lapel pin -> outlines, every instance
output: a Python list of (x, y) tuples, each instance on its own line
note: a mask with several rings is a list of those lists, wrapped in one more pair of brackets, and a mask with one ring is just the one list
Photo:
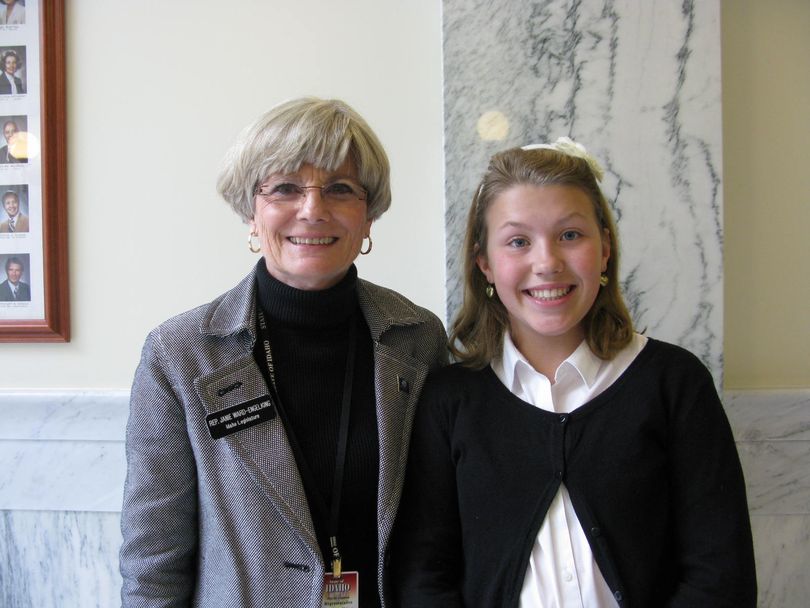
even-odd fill
[(230, 392), (242, 386), (242, 382), (238, 381), (217, 390), (217, 395), (221, 397)]

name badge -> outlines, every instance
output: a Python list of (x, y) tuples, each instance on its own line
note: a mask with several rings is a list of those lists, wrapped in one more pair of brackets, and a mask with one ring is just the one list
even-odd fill
[(276, 415), (275, 408), (268, 394), (261, 397), (209, 414), (206, 418), (207, 427), (213, 439), (217, 439), (273, 419)]
[(341, 577), (333, 577), (331, 572), (324, 574), (322, 602), (322, 608), (359, 608), (359, 573), (355, 571), (347, 571), (341, 573)]

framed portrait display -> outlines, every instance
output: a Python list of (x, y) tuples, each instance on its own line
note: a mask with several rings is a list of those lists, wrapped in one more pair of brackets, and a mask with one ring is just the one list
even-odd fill
[(0, 169), (0, 338), (0, 342), (65, 342), (70, 336), (67, 249), (67, 213), (66, 190), (64, 26), (64, 0), (0, 0)]

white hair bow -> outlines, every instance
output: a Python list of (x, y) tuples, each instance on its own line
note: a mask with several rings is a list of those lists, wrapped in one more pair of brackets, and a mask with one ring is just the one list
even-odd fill
[(596, 159), (588, 153), (584, 146), (574, 141), (568, 137), (559, 137), (553, 144), (532, 144), (520, 147), (522, 150), (549, 149), (585, 160), (589, 166), (597, 181), (601, 182), (604, 176), (604, 171)]

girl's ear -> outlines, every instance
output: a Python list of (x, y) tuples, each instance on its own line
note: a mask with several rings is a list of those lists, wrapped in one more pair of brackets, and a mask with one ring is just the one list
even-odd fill
[(605, 228), (603, 229), (602, 246), (602, 259), (601, 272), (604, 273), (607, 269), (607, 264), (610, 257), (611, 250), (610, 237), (609, 229)]
[(494, 276), (485, 254), (481, 252), (480, 248), (476, 243), (475, 250), (475, 256), (476, 264), (483, 274), (485, 275), (487, 282), (494, 283)]

